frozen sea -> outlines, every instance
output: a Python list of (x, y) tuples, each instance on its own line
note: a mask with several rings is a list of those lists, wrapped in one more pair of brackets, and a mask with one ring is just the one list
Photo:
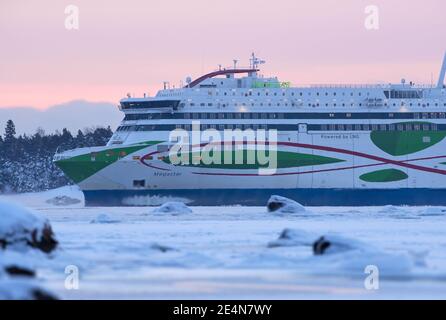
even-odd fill
[[(308, 207), (307, 212), (293, 215), (268, 213), (265, 207), (191, 207), (192, 212), (178, 215), (154, 213), (152, 207), (84, 207), (82, 193), (75, 187), (64, 188), (38, 193), (0, 196), (0, 200), (13, 201), (33, 209), (49, 219), (60, 244), (59, 248), (47, 257), (37, 252), (29, 252), (25, 257), (36, 267), (38, 283), (63, 299), (373, 299), (446, 299), (446, 207)], [(310, 245), (268, 246), (286, 228), (307, 234), (314, 239), (327, 234), (335, 234), (363, 243), (359, 250), (315, 256)], [(379, 289), (366, 289), (367, 275), (364, 270), (369, 264), (379, 269)], [(79, 289), (66, 289), (66, 266), (75, 266), (79, 271)], [(82, 201), (72, 204), (56, 203), (50, 200), (57, 196), (65, 196)]]

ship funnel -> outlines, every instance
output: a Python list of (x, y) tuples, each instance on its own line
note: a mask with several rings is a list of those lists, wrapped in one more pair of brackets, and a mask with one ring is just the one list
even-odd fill
[(438, 82), (437, 87), (439, 88), (443, 88), (444, 84), (444, 80), (446, 71), (446, 52), (443, 61), (442, 67), (440, 73)]

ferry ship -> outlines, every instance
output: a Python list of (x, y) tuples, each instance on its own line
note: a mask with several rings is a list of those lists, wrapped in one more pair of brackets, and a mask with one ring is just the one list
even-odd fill
[[(124, 118), (106, 146), (76, 149), (57, 153), (54, 157), (55, 164), (80, 187), (84, 194), (86, 206), (159, 205), (168, 201), (179, 201), (192, 205), (265, 205), (269, 197), (274, 194), (291, 198), (305, 205), (322, 206), (403, 205), (446, 205), (446, 88), (444, 82), (446, 66), (446, 54), (443, 61), (437, 85), (419, 85), (403, 80), (398, 84), (354, 85), (321, 85), (294, 87), (288, 82), (282, 82), (276, 77), (265, 77), (260, 74), (260, 65), (265, 63), (253, 54), (248, 67), (237, 67), (237, 61), (229, 68), (219, 68), (192, 81), (188, 76), (185, 85), (175, 88), (166, 83), (156, 96), (133, 97), (129, 95), (120, 101), (119, 108), (124, 114)], [(228, 130), (275, 130), (277, 134), (276, 148), (277, 168), (271, 175), (259, 173), (260, 163), (206, 163), (201, 160), (176, 164), (168, 157), (174, 143), (170, 140), (172, 132), (180, 130), (191, 132), (198, 122), (198, 130), (220, 132)], [(253, 141), (233, 141), (244, 152)]]

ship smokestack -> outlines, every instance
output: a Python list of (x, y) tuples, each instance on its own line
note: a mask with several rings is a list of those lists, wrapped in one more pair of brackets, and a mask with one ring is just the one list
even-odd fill
[(444, 80), (446, 71), (446, 53), (445, 53), (442, 66), (440, 73), (438, 82), (437, 87), (439, 88), (443, 88), (444, 84)]

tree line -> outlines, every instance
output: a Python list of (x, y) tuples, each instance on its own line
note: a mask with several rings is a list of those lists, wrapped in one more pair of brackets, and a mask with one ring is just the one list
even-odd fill
[(87, 128), (79, 131), (74, 135), (66, 128), (47, 135), (44, 130), (39, 127), (33, 135), (22, 134), (17, 136), (15, 124), (12, 120), (8, 120), (5, 127), (4, 134), (0, 136), (0, 192), (28, 192), (41, 191), (59, 187), (72, 183), (52, 161), (55, 152), (82, 147), (98, 146), (105, 145), (113, 134), (112, 130), (108, 127)]

